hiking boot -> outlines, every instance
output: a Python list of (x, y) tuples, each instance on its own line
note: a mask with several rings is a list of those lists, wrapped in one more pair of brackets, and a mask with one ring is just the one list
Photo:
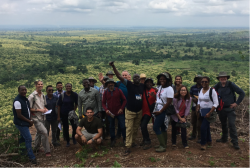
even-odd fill
[(30, 159), (30, 163), (33, 165), (37, 165), (37, 161), (36, 158), (34, 159)]
[(239, 150), (241, 148), (237, 145), (239, 144), (233, 144), (233, 147), (237, 150)]
[(149, 140), (148, 142), (144, 142), (143, 150), (146, 150), (152, 147), (151, 142)]
[(193, 140), (197, 138), (193, 136), (192, 136), (191, 136), (187, 139), (189, 140)]
[(114, 147), (116, 142), (114, 141), (116, 140), (112, 140), (110, 146), (110, 147)]
[(206, 146), (205, 145), (201, 145), (201, 150), (206, 150)]
[(217, 139), (216, 142), (217, 142), (225, 143), (229, 140), (225, 139), (220, 138), (222, 139)]
[(157, 135), (158, 140), (160, 144), (160, 146), (154, 150), (157, 152), (165, 152), (166, 150), (166, 142), (164, 137), (163, 134), (158, 134), (160, 135)]
[(208, 147), (209, 146), (212, 146), (212, 142), (207, 142)]
[(132, 148), (138, 146), (134, 143), (132, 143)]
[(166, 150), (167, 149), (161, 146), (158, 148), (154, 150), (157, 152), (165, 152)]
[(126, 148), (123, 154), (123, 156), (125, 156), (129, 155), (131, 151), (130, 152), (130, 148)]
[(162, 134), (164, 138), (165, 146), (164, 146), (166, 149), (167, 145), (167, 132), (163, 132)]

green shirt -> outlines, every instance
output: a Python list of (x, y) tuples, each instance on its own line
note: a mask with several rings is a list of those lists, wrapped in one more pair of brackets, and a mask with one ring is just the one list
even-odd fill
[(90, 87), (89, 91), (87, 93), (84, 89), (79, 92), (78, 97), (78, 106), (79, 116), (81, 116), (86, 113), (86, 109), (89, 107), (91, 107), (96, 114), (99, 111), (101, 111), (101, 105), (100, 96), (98, 90), (94, 89), (95, 88)]

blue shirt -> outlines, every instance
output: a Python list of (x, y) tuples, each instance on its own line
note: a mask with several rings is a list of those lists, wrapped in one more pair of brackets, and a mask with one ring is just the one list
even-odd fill
[(99, 86), (98, 88), (95, 84), (94, 87), (94, 88), (99, 91)]
[[(115, 87), (117, 87), (122, 90), (123, 93), (126, 98), (127, 101), (128, 99), (128, 93), (127, 88), (121, 81), (117, 81), (117, 84), (116, 82)], [(125, 108), (127, 105), (126, 103), (126, 105)], [(121, 101), (121, 103), (122, 103), (122, 102)]]
[[(202, 88), (202, 87), (201, 85), (199, 89), (197, 86), (198, 85), (193, 85), (190, 89), (190, 94), (192, 97), (193, 99), (195, 94), (197, 97), (199, 95), (200, 91)], [(192, 110), (195, 111), (195, 107), (193, 102)]]
[(54, 95), (53, 96), (50, 100), (46, 94), (45, 98), (46, 98), (47, 105), (44, 106), (49, 110), (53, 110), (52, 111), (51, 113), (46, 115), (46, 120), (48, 121), (52, 121), (57, 120), (57, 116), (56, 112), (58, 97)]

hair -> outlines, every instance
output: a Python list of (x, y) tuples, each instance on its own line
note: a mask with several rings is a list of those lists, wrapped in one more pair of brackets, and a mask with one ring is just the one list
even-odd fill
[(125, 72), (129, 73), (128, 74), (130, 73), (126, 70), (122, 71), (122, 73)]
[[(74, 101), (75, 101), (74, 93), (72, 89), (71, 92), (70, 98)], [(72, 84), (71, 83), (67, 83), (66, 85), (65, 83), (65, 88), (67, 85), (71, 85), (72, 88)]]
[[(166, 79), (167, 80), (166, 87), (172, 86), (172, 76), (169, 74), (171, 73), (165, 72), (166, 73), (169, 75), (169, 79), (164, 76)], [(157, 81), (157, 85), (161, 85), (159, 79)]]
[(190, 98), (190, 95), (187, 87), (183, 85), (182, 85), (179, 91), (178, 90), (178, 95), (176, 97), (179, 101), (181, 97), (180, 90), (181, 92), (181, 88), (185, 87), (187, 91), (187, 94), (186, 94), (184, 99), (186, 100)]
[(18, 91), (20, 91), (21, 87), (25, 87), (27, 86), (21, 85), (18, 87)]
[(42, 82), (42, 83), (44, 82), (40, 79), (36, 80), (34, 83), (36, 86), (38, 84), (38, 82)]
[[(181, 83), (179, 84), (182, 84), (182, 76), (181, 75), (177, 75), (176, 77), (175, 75), (175, 81), (177, 77), (180, 77), (181, 79)], [(174, 85), (176, 85), (176, 82), (174, 82)]]
[(210, 78), (208, 76), (204, 76), (203, 78), (202, 76), (202, 80), (204, 78), (208, 80), (209, 84), (210, 82)]
[(57, 87), (58, 84), (62, 84), (62, 82), (57, 82), (56, 85)]
[(88, 110), (92, 110), (93, 112), (93, 108), (89, 107), (87, 107), (86, 112)]
[(48, 85), (46, 88), (46, 92), (49, 87), (54, 87), (52, 85)]

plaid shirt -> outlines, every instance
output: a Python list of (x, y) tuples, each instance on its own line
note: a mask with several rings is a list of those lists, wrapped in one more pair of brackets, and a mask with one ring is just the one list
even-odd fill
[[(100, 99), (101, 103), (103, 99), (103, 96), (104, 92), (108, 89), (103, 87), (105, 86), (101, 85), (99, 89)], [(105, 111), (103, 108), (102, 106), (102, 111)]]

